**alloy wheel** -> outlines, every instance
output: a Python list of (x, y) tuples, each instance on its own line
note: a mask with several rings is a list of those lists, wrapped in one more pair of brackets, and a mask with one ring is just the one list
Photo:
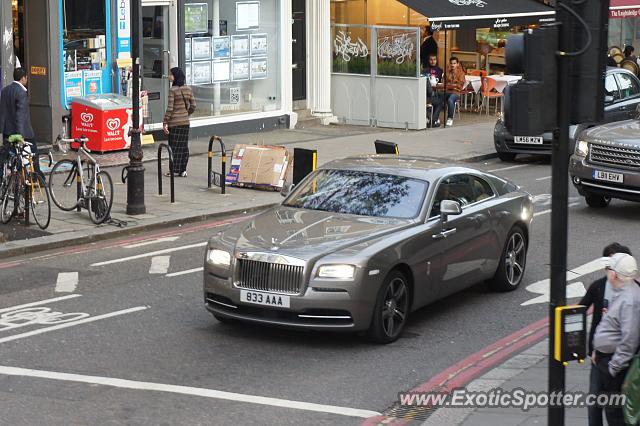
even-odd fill
[(382, 324), (385, 334), (390, 337), (396, 336), (403, 327), (408, 313), (408, 295), (407, 286), (405, 282), (402, 278), (396, 277), (389, 284), (386, 291), (384, 302), (382, 306)]
[(505, 270), (507, 281), (513, 286), (517, 286), (521, 280), (524, 273), (524, 267), (526, 259), (526, 245), (523, 236), (517, 232), (512, 234), (508, 244), (504, 259), (505, 265)]

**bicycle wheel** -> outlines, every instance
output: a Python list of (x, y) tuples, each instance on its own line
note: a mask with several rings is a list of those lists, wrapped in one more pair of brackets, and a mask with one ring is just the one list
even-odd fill
[(76, 180), (78, 176), (77, 166), (74, 161), (68, 159), (64, 159), (57, 162), (52, 169), (49, 178), (48, 187), (51, 198), (56, 206), (62, 210), (66, 211), (70, 211), (76, 208), (78, 203), (77, 184)]
[(101, 224), (108, 218), (109, 218), (113, 200), (113, 184), (110, 175), (104, 171), (100, 171), (97, 175), (95, 185), (95, 189), (88, 201), (88, 209), (91, 220), (96, 224)]
[(43, 230), (47, 228), (50, 222), (51, 214), (51, 210), (49, 193), (47, 189), (44, 177), (34, 172), (31, 176), (31, 193), (30, 206), (34, 219), (38, 225)]
[(0, 208), (0, 221), (4, 224), (8, 223), (17, 212), (17, 208), (19, 203), (19, 174), (14, 173), (6, 179), (7, 183), (6, 190), (2, 198)]

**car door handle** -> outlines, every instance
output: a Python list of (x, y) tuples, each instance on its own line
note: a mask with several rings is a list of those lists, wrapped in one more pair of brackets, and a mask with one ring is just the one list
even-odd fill
[(624, 106), (620, 106), (622, 107), (619, 107), (620, 112), (621, 111), (625, 111), (627, 108)]
[(456, 233), (457, 231), (456, 227), (448, 230), (442, 232), (438, 234), (434, 234), (433, 237), (433, 239), (439, 240), (440, 239), (444, 239)]

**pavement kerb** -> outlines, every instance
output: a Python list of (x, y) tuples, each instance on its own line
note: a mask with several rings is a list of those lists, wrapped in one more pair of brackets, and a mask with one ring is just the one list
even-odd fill
[(87, 235), (85, 230), (66, 234), (51, 235), (25, 240), (15, 240), (2, 244), (10, 247), (0, 247), (0, 259), (40, 252), (48, 250), (106, 240), (181, 224), (185, 224), (217, 218), (221, 218), (245, 213), (250, 214), (275, 206), (274, 202), (240, 209), (200, 214), (190, 216), (166, 217), (144, 224), (121, 228), (114, 228), (110, 226), (103, 226), (94, 230)]

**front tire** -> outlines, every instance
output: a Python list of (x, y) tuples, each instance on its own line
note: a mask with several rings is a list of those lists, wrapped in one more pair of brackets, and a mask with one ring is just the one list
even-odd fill
[(35, 173), (31, 175), (32, 182), (31, 183), (31, 200), (30, 198), (31, 209), (34, 219), (40, 228), (44, 230), (49, 226), (51, 215), (51, 211), (50, 198), (44, 177), (39, 174)]
[(50, 195), (53, 202), (57, 207), (64, 211), (70, 211), (75, 209), (78, 204), (78, 192), (77, 185), (78, 171), (76, 163), (68, 159), (64, 159), (57, 162), (52, 169), (49, 176), (48, 186)]
[(392, 271), (385, 280), (379, 291), (376, 301), (371, 325), (369, 331), (369, 335), (372, 340), (377, 343), (386, 344), (396, 341), (402, 333), (406, 324), (409, 314), (410, 305), (409, 288), (408, 281), (405, 275), (399, 271)]
[(523, 279), (525, 273), (527, 249), (528, 244), (525, 232), (519, 226), (515, 226), (511, 230), (508, 235), (500, 260), (498, 268), (493, 278), (489, 283), (490, 287), (495, 290), (505, 292), (515, 290), (519, 286)]
[(585, 195), (585, 200), (588, 206), (592, 208), (606, 208), (609, 204), (611, 200), (611, 198), (610, 197), (594, 195)]

